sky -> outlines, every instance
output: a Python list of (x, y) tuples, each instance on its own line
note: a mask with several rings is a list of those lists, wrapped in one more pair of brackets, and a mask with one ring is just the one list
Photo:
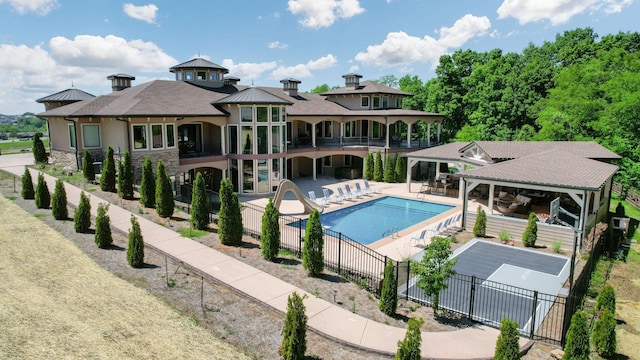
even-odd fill
[(112, 92), (108, 75), (123, 73), (136, 77), (133, 86), (157, 79), (174, 80), (169, 68), (197, 57), (201, 57), (223, 66), (244, 85), (281, 87), (280, 80), (292, 77), (301, 81), (299, 91), (310, 91), (318, 85), (344, 86), (342, 75), (355, 72), (362, 75), (362, 80), (375, 80), (391, 74), (398, 78), (406, 75), (417, 76), (424, 81), (434, 77), (439, 57), (463, 48), (481, 52), (499, 48), (506, 52), (520, 52), (531, 43), (539, 45), (568, 30), (590, 27), (599, 35), (639, 31), (640, 0), (290, 0), (227, 0), (161, 0), (130, 2), (110, 0), (0, 0), (0, 114), (11, 115), (44, 111), (44, 106), (34, 100), (73, 87), (97, 96)]

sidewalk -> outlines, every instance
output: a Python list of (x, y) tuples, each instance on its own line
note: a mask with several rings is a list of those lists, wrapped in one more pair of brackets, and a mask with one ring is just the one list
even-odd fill
[[(308, 294), (304, 303), (307, 310), (308, 326), (311, 330), (345, 344), (370, 351), (391, 355), (396, 353), (398, 341), (404, 339), (405, 329), (390, 326), (369, 320), (316, 297), (292, 285), (201, 244), (153, 222), (121, 208), (112, 203), (108, 208), (112, 227), (128, 234), (132, 214), (137, 218), (145, 241), (145, 245), (182, 263), (190, 269), (215, 282), (226, 286), (282, 313), (286, 313), (288, 296), (294, 291), (301, 295)], [(451, 332), (422, 332), (422, 357), (433, 359), (487, 359), (493, 357), (496, 341), (499, 331), (489, 327), (478, 325)], [(13, 161), (4, 161), (3, 156), (0, 160), (0, 168), (18, 176), (22, 175), (26, 164)], [(68, 202), (74, 206), (78, 205), (81, 189), (65, 183)], [(91, 202), (92, 215), (96, 215), (98, 204), (105, 201), (87, 192)], [(56, 178), (45, 175), (49, 190), (53, 191)], [(38, 171), (31, 169), (33, 180), (37, 179)], [(529, 340), (521, 338), (520, 345), (525, 347)]]

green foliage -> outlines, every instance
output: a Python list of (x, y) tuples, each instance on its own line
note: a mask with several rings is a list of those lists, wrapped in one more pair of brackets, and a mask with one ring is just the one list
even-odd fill
[(155, 201), (156, 211), (159, 216), (164, 218), (173, 216), (175, 205), (171, 181), (166, 172), (162, 160), (159, 160), (157, 167), (157, 176), (155, 190)]
[(39, 133), (35, 133), (33, 137), (33, 143), (32, 150), (34, 157), (34, 159), (37, 164), (42, 163), (47, 163), (48, 161), (48, 157), (45, 149), (44, 144), (41, 139)]
[(432, 305), (435, 314), (439, 308), (439, 296), (440, 292), (448, 288), (446, 281), (451, 276), (457, 274), (453, 268), (457, 261), (457, 258), (450, 259), (452, 252), (450, 244), (450, 239), (442, 237), (434, 237), (426, 248), (423, 257), (421, 261), (411, 263), (411, 270), (416, 274), (417, 278), (416, 285), (423, 290), (425, 295), (432, 298)]
[(613, 314), (608, 309), (604, 309), (600, 318), (596, 322), (593, 329), (592, 338), (592, 342), (599, 355), (606, 358), (611, 358), (616, 352), (617, 343), (616, 336), (616, 326), (617, 324)]
[(87, 181), (91, 182), (95, 181), (95, 170), (94, 163), (93, 165), (94, 160), (91, 154), (91, 152), (85, 149), (83, 153), (83, 169), (82, 167), (84, 177)]
[(116, 167), (114, 157), (114, 153), (113, 149), (109, 146), (107, 150), (106, 157), (103, 162), (102, 171), (100, 178), (100, 187), (102, 191), (111, 192), (116, 192)]
[(610, 285), (605, 285), (599, 293), (596, 300), (596, 309), (595, 307), (596, 312), (607, 310), (612, 314), (615, 314), (616, 310), (616, 297), (614, 288)]
[(534, 212), (530, 212), (528, 220), (527, 226), (522, 236), (523, 244), (527, 247), (534, 247), (537, 239), (537, 229), (538, 231), (537, 224), (538, 218)]
[(563, 360), (586, 360), (590, 359), (590, 338), (586, 315), (583, 311), (577, 311), (572, 317), (570, 326), (566, 336), (566, 340), (564, 348), (564, 353)]
[(261, 237), (261, 250), (263, 258), (268, 261), (274, 261), (279, 253), (280, 241), (279, 212), (273, 203), (271, 198), (269, 198), (262, 218)]
[(85, 233), (89, 230), (91, 223), (91, 215), (90, 211), (91, 207), (89, 199), (83, 190), (80, 195), (80, 199), (77, 207), (74, 214), (74, 228), (76, 232), (81, 233)]
[(282, 332), (283, 338), (282, 344), (280, 348), (280, 354), (284, 360), (301, 360), (305, 358), (306, 346), (306, 332), (307, 322), (306, 309), (303, 303), (304, 297), (299, 296), (295, 291), (288, 298), (284, 328)]
[(383, 180), (383, 164), (381, 154), (379, 151), (375, 154), (374, 167), (373, 181), (374, 180), (378, 182), (379, 182)]
[(25, 169), (24, 173), (21, 178), (22, 186), (21, 192), (21, 196), (26, 200), (30, 200), (35, 198), (35, 191), (33, 185), (33, 181), (29, 169), (25, 165)]
[(384, 181), (389, 183), (393, 183), (396, 182), (395, 175), (395, 160), (392, 154), (388, 154), (385, 156), (384, 175)]
[(501, 242), (506, 243), (510, 241), (511, 239), (511, 235), (509, 231), (505, 230), (501, 230), (498, 235), (498, 236), (501, 241)]
[(122, 162), (119, 163), (119, 169), (117, 177), (118, 183), (118, 194), (122, 199), (130, 200), (134, 199), (134, 173), (132, 164), (131, 155), (129, 151), (125, 151)]
[(406, 171), (407, 173), (406, 164), (407, 158), (403, 157), (399, 154), (396, 155), (395, 164), (395, 178), (396, 182), (404, 182), (406, 179)]
[(619, 200), (615, 209), (615, 215), (618, 217), (624, 217), (625, 215), (625, 208)]
[(210, 214), (209, 205), (207, 200), (205, 182), (202, 173), (198, 172), (194, 181), (193, 186), (192, 196), (190, 210), (190, 223), (193, 228), (199, 230), (205, 230), (209, 228), (210, 220), (209, 222)]
[(65, 188), (62, 179), (57, 179), (56, 181), (51, 203), (52, 210), (52, 214), (56, 220), (64, 220), (68, 219), (67, 197)]
[(144, 207), (149, 208), (155, 208), (155, 182), (156, 182), (152, 167), (151, 157), (147, 156), (143, 164), (142, 172), (142, 176), (140, 188), (140, 202)]
[(310, 215), (307, 222), (303, 247), (303, 266), (310, 276), (316, 277), (322, 273), (324, 269), (324, 262), (323, 249), (324, 243), (322, 226), (319, 218), (321, 214), (315, 209)]
[(486, 213), (483, 209), (481, 205), (478, 205), (477, 211), (477, 215), (473, 230), (474, 236), (479, 237), (485, 237), (486, 235), (486, 230), (487, 220)]
[(110, 224), (110, 218), (108, 214), (108, 210), (109, 204), (104, 203), (100, 203), (97, 210), (96, 225), (94, 240), (98, 247), (104, 249), (109, 248), (113, 242)]
[(398, 341), (398, 349), (395, 356), (396, 360), (421, 360), (421, 333), (420, 328), (424, 322), (422, 318), (410, 318), (404, 340)]
[(233, 186), (229, 178), (225, 178), (220, 183), (220, 191), (219, 195), (220, 199), (220, 210), (218, 214), (218, 235), (221, 243), (225, 245), (239, 246), (242, 241), (243, 228), (242, 219), (239, 202), (237, 195), (233, 190)]
[(373, 180), (374, 178), (374, 158), (373, 153), (368, 152), (365, 160), (364, 171), (364, 177), (368, 180)]
[(385, 267), (384, 272), (384, 276), (382, 284), (381, 294), (379, 303), (379, 307), (381, 311), (387, 315), (392, 316), (396, 313), (398, 300), (397, 291), (397, 287), (395, 271), (393, 260), (389, 259)]
[(126, 255), (128, 264), (134, 268), (142, 268), (144, 265), (144, 243), (139, 224), (137, 220), (134, 215), (131, 215), (131, 229), (129, 230), (127, 254)]
[(493, 360), (511, 360), (520, 358), (519, 347), (519, 335), (517, 322), (511, 320), (505, 317), (501, 322), (500, 333), (496, 342), (496, 347)]
[(35, 204), (37, 208), (46, 209), (50, 207), (51, 198), (49, 190), (46, 182), (42, 173), (39, 173), (36, 186), (35, 193)]

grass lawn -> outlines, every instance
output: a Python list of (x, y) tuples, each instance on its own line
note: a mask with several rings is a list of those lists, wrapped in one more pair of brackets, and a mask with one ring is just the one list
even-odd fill
[[(625, 200), (621, 200), (618, 194), (612, 193), (612, 200), (610, 204), (610, 212), (614, 213), (618, 203), (622, 204), (625, 210), (625, 215), (636, 220), (640, 221), (640, 210)], [(636, 227), (635, 231), (632, 237), (636, 242), (640, 243), (640, 227)]]
[[(24, 152), (28, 151), (32, 151), (32, 143), (33, 143), (31, 139), (27, 140), (18, 140), (14, 139), (14, 140), (0, 142), (0, 152), (3, 154), (8, 154)], [(49, 138), (41, 138), (44, 144), (46, 150), (49, 145)]]

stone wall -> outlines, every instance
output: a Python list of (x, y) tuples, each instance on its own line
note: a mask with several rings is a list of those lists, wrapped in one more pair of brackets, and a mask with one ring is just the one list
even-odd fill
[(164, 164), (166, 172), (170, 177), (178, 175), (179, 169), (179, 160), (178, 149), (173, 150), (167, 150), (147, 152), (134, 152), (132, 155), (132, 165), (134, 169), (134, 177), (136, 183), (140, 183), (142, 175), (142, 168), (146, 157), (149, 156), (152, 162), (154, 175), (157, 169), (157, 164), (159, 160), (162, 160)]
[(51, 150), (50, 156), (50, 160), (52, 164), (60, 165), (64, 168), (76, 171), (78, 170), (75, 155), (75, 151), (70, 152), (66, 151), (56, 150)]

